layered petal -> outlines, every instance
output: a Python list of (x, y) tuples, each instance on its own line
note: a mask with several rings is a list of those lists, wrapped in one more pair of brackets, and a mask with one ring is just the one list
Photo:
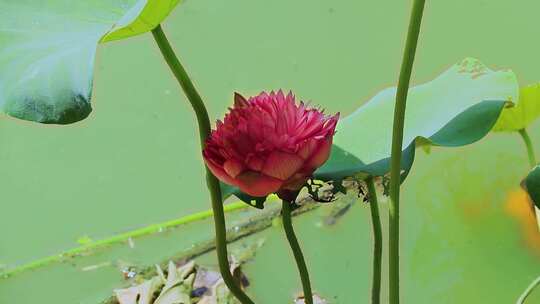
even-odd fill
[(297, 190), (301, 188), (307, 181), (313, 172), (312, 169), (311, 171), (307, 171), (296, 173), (283, 184), (282, 189), (291, 190)]
[(236, 186), (236, 183), (234, 179), (227, 174), (223, 168), (218, 165), (213, 161), (205, 158), (205, 162), (207, 166), (214, 176), (215, 176), (220, 180), (227, 184), (231, 185)]
[(319, 141), (315, 139), (307, 139), (299, 148), (297, 154), (299, 156), (305, 160), (309, 160), (317, 149), (318, 147)]
[(252, 171), (247, 171), (239, 175), (236, 179), (236, 186), (238, 186), (242, 192), (246, 193), (249, 195), (257, 197), (262, 197), (278, 191), (284, 182), (281, 180), (267, 176), (261, 173)]
[(262, 172), (267, 175), (281, 180), (287, 180), (303, 166), (304, 160), (300, 157), (296, 155), (280, 151), (273, 151), (268, 157), (263, 168)]
[(329, 157), (332, 141), (339, 115), (327, 116), (321, 110), (307, 106), (302, 102), (296, 104), (294, 95), (290, 92), (286, 95), (280, 90), (268, 93), (263, 92), (254, 97), (246, 98), (236, 92), (234, 96), (234, 105), (226, 115), (222, 121), (218, 121), (207, 141), (203, 153), (204, 158), (211, 171), (223, 182), (238, 187), (244, 192), (253, 196), (263, 196), (283, 190), (293, 192), (301, 188), (317, 167), (321, 166)]
[(332, 137), (330, 137), (319, 141), (315, 150), (310, 159), (307, 161), (306, 166), (310, 168), (318, 168), (328, 160), (331, 151), (332, 143)]
[(240, 174), (244, 169), (244, 165), (240, 162), (236, 160), (232, 159), (226, 160), (223, 166), (224, 171), (232, 178), (234, 178)]

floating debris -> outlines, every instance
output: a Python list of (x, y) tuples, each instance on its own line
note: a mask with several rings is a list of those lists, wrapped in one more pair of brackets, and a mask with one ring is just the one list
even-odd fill
[(146, 281), (139, 285), (124, 289), (115, 290), (114, 293), (119, 304), (150, 304), (155, 292), (163, 285), (161, 278), (155, 277), (150, 280)]
[(86, 266), (80, 269), (83, 271), (91, 271), (96, 270), (100, 268), (107, 267), (112, 265), (110, 261), (106, 261), (108, 262), (105, 262), (97, 264)]
[[(314, 294), (313, 297), (313, 303), (316, 304), (329, 304), (329, 302), (325, 299), (321, 297), (317, 294)], [(294, 304), (305, 304), (305, 301), (303, 295), (301, 295), (294, 300)]]
[[(147, 280), (139, 281), (137, 285), (127, 288), (114, 290), (115, 300), (109, 303), (126, 304), (235, 304), (239, 303), (230, 292), (224, 282), (219, 272), (198, 265), (192, 260), (179, 267), (172, 261), (168, 263), (166, 272), (158, 264), (156, 267), (157, 275)], [(255, 251), (265, 243), (263, 238), (253, 243), (236, 250), (230, 259), (230, 271), (243, 289), (250, 284), (248, 279), (241, 269), (242, 264), (249, 260), (255, 255)], [(137, 273), (133, 267), (127, 266), (123, 271), (125, 277), (129, 277), (133, 282), (137, 281)]]
[(136, 277), (137, 273), (134, 268), (124, 268), (126, 269), (122, 269), (122, 272), (124, 279), (129, 280), (127, 279), (132, 279)]
[(134, 249), (135, 248), (135, 244), (133, 238), (131, 237), (130, 236), (127, 240), (128, 244), (131, 249)]
[(93, 238), (92, 240), (88, 235), (84, 235), (77, 239), (77, 243), (81, 245), (85, 245), (89, 244), (93, 242)]
[(132, 263), (121, 260), (117, 262), (117, 266), (120, 270), (124, 279), (127, 280), (134, 279), (139, 273), (139, 272), (136, 266)]

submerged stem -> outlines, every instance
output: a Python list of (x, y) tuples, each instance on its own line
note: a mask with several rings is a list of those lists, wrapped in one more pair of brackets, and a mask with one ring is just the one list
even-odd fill
[[(202, 99), (198, 93), (184, 68), (175, 54), (160, 25), (151, 31), (154, 38), (164, 58), (180, 85), (188, 99), (196, 115), (199, 128), (199, 132), (201, 151), (204, 147), (205, 141), (211, 130), (209, 117), (205, 106)], [(219, 183), (215, 176), (206, 167), (206, 182), (210, 193), (212, 205), (215, 226), (216, 240), (216, 248), (219, 266), (221, 274), (225, 283), (233, 295), (243, 304), (255, 304), (241, 289), (234, 279), (230, 271), (228, 258), (226, 236), (226, 229), (224, 213), (222, 202), (222, 197)]]
[(530, 168), (534, 167), (537, 163), (536, 161), (534, 149), (530, 138), (525, 128), (523, 128), (518, 131), (522, 138), (525, 144), (527, 151), (529, 160)]
[(304, 300), (305, 304), (313, 304), (313, 298), (308, 271), (301, 249), (295, 234), (292, 223), (291, 214), (291, 203), (283, 199), (282, 208), (282, 213), (283, 225), (289, 244), (294, 256), (301, 279), (304, 295)]
[(414, 0), (410, 18), (406, 43), (399, 77), (394, 115), (393, 128), (391, 158), (391, 168), (389, 218), (389, 304), (398, 304), (400, 300), (399, 295), (399, 197), (401, 178), (401, 162), (406, 102), (419, 33), (424, 8), (425, 0)]
[(372, 177), (369, 177), (366, 181), (368, 188), (368, 195), (372, 221), (373, 231), (374, 244), (373, 251), (373, 270), (372, 289), (371, 294), (372, 304), (380, 304), (381, 275), (382, 253), (382, 234), (381, 223), (379, 213), (378, 201), (375, 186)]
[[(206, 219), (213, 216), (213, 210), (206, 210), (204, 211), (195, 213), (171, 220), (155, 224), (148, 225), (148, 226), (115, 235), (104, 239), (93, 241), (71, 249), (49, 256), (35, 260), (29, 263), (18, 266), (12, 269), (9, 269), (4, 272), (0, 271), (0, 280), (9, 278), (25, 271), (34, 270), (41, 267), (47, 266), (54, 263), (64, 262), (68, 259), (82, 255), (87, 255), (89, 252), (105, 248), (112, 245), (124, 243), (130, 239), (146, 236), (183, 225)], [(224, 213), (245, 209), (248, 205), (243, 202), (239, 201), (224, 206)]]

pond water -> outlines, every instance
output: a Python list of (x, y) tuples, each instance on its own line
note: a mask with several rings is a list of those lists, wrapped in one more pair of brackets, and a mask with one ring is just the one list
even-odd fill
[[(194, 118), (187, 102), (166, 67), (149, 33), (132, 39), (100, 45), (97, 58), (93, 114), (83, 122), (68, 126), (41, 126), (4, 118), (0, 122), (3, 210), (0, 225), (0, 265), (16, 266), (77, 246), (77, 240), (86, 235), (94, 240), (210, 208), (203, 180)], [(163, 26), (208, 104), (212, 119), (221, 117), (236, 91), (250, 95), (265, 89), (293, 89), (298, 97), (321, 105), (330, 112), (350, 113), (377, 92), (396, 82), (411, 1), (275, 1), (247, 0), (229, 1), (189, 0), (179, 6)], [(402, 245), (403, 299), (409, 303), (512, 303), (540, 271), (540, 244), (521, 208), (518, 183), (527, 170), (527, 155), (517, 134), (491, 134), (479, 143), (458, 149), (435, 149), (428, 155), (418, 150), (414, 169), (404, 185), (402, 204)], [(522, 86), (540, 80), (538, 20), (539, 1), (450, 1), (428, 1), (413, 82), (425, 82), (467, 56), (477, 57), (491, 68), (513, 68)], [(205, 221), (137, 241), (136, 251), (122, 244), (67, 263), (57, 264), (0, 281), (0, 303), (97, 303), (123, 282), (117, 266), (118, 259), (144, 266), (163, 260), (191, 244), (212, 235), (211, 221)], [(367, 206), (357, 204), (333, 227), (320, 226), (320, 211), (301, 216), (296, 223), (311, 268), (315, 289), (335, 303), (355, 303), (368, 301), (371, 270), (371, 226)], [(293, 263), (280, 228), (274, 227), (252, 238), (264, 238), (267, 242), (245, 268), (253, 283), (249, 291), (259, 303), (284, 303), (300, 288)], [(540, 151), (540, 123), (531, 126), (531, 137)], [(82, 271), (85, 266), (112, 263), (94, 270)], [(530, 304), (540, 300), (540, 292), (530, 297)]]

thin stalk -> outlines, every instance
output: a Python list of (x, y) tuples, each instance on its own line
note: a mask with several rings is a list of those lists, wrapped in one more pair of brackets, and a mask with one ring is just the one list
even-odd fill
[(517, 301), (516, 304), (524, 304), (526, 299), (531, 293), (535, 288), (537, 286), (540, 284), (540, 277), (538, 277), (530, 284)]
[[(527, 153), (528, 155), (530, 168), (531, 168), (535, 167), (537, 163), (536, 161), (534, 149), (532, 142), (525, 128), (518, 130), (518, 132), (522, 138), (526, 147)], [(534, 212), (534, 215), (537, 217), (540, 211), (540, 209), (532, 204), (531, 205), (531, 206)]]
[(535, 166), (536, 166), (537, 162), (536, 161), (534, 149), (530, 138), (525, 128), (523, 128), (518, 131), (522, 138), (525, 144), (527, 150), (529, 161), (529, 163), (531, 168)]
[(419, 35), (425, 0), (414, 0), (410, 18), (406, 43), (399, 77), (394, 115), (392, 142), (391, 159), (390, 201), (389, 210), (389, 304), (398, 304), (400, 300), (399, 291), (399, 200), (401, 177), (401, 162), (403, 139), (403, 132), (407, 97), (414, 59)]
[(304, 296), (304, 300), (305, 304), (313, 304), (313, 298), (307, 266), (293, 228), (291, 216), (291, 203), (283, 199), (282, 208), (282, 213), (283, 225), (286, 235), (288, 241), (294, 256), (300, 276), (303, 288)]
[(375, 186), (372, 177), (369, 177), (366, 181), (368, 188), (368, 195), (372, 221), (374, 242), (373, 253), (373, 272), (371, 299), (372, 297), (372, 304), (380, 304), (381, 277), (382, 267), (381, 268), (382, 260), (382, 234), (381, 223), (379, 213), (378, 201)]
[[(531, 140), (525, 128), (518, 131), (522, 138), (526, 147), (529, 160), (529, 164), (531, 168), (535, 167), (537, 163), (536, 161), (534, 148)], [(540, 284), (540, 277), (536, 278), (527, 288), (520, 297), (517, 302), (517, 304), (523, 304), (532, 291)], [(538, 208), (534, 207), (535, 214), (538, 212)]]
[[(154, 38), (164, 58), (180, 85), (188, 99), (196, 115), (199, 128), (199, 133), (201, 149), (204, 149), (204, 144), (211, 131), (210, 120), (205, 106), (202, 100), (184, 68), (175, 54), (160, 25), (151, 31)], [(227, 249), (225, 217), (222, 202), (222, 197), (219, 183), (215, 176), (206, 167), (206, 182), (210, 193), (212, 205), (215, 226), (216, 240), (216, 248), (219, 266), (221, 274), (225, 283), (233, 295), (243, 304), (255, 304), (242, 290), (234, 279), (230, 271)]]

